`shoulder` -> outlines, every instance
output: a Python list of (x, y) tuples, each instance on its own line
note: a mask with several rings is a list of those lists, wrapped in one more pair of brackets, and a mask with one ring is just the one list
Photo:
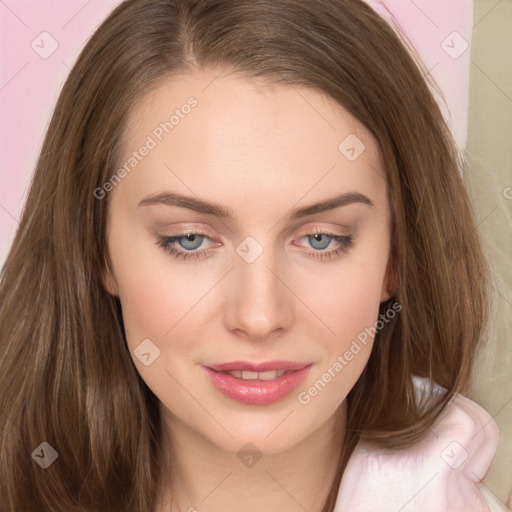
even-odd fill
[[(443, 412), (425, 438), (413, 446), (399, 450), (380, 449), (362, 442), (356, 447), (343, 476), (334, 512), (348, 511), (359, 512), (377, 509), (382, 512), (429, 512), (433, 510), (440, 512), (492, 512), (507, 509), (491, 508), (478, 484), (485, 475), (496, 451), (500, 436), (498, 426), (488, 412), (474, 402), (458, 394)], [(417, 380), (417, 385), (423, 384)]]

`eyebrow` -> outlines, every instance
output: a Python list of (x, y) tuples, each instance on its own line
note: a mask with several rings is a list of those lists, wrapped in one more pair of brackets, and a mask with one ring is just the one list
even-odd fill
[[(162, 192), (145, 197), (139, 202), (138, 206), (142, 207), (156, 205), (161, 205), (181, 207), (201, 213), (227, 219), (233, 219), (235, 216), (233, 210), (225, 207), (217, 203), (209, 202), (195, 197), (169, 192)], [(373, 203), (369, 198), (362, 194), (357, 192), (348, 192), (317, 203), (312, 204), (292, 210), (288, 216), (291, 218), (299, 218), (323, 212), (356, 203), (364, 204), (373, 207)]]

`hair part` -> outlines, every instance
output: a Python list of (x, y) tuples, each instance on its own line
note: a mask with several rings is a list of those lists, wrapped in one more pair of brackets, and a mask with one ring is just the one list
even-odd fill
[[(155, 512), (158, 481), (167, 456), (160, 450), (161, 429), (158, 400), (139, 376), (127, 350), (119, 299), (107, 293), (102, 281), (109, 263), (106, 236), (109, 198), (98, 200), (92, 192), (111, 178), (120, 163), (124, 129), (134, 107), (151, 89), (170, 77), (207, 69), (234, 74), (263, 84), (304, 86), (325, 93), (357, 118), (376, 138), (385, 169), (392, 220), (391, 258), (396, 293), (380, 307), (383, 315), (393, 300), (402, 304), (402, 312), (378, 332), (368, 364), (348, 397), (347, 427), (336, 476), (323, 512), (332, 512), (345, 465), (360, 438), (396, 449), (421, 439), (454, 394), (466, 389), (475, 352), (488, 321), (488, 270), (463, 178), (464, 163), (422, 72), (392, 28), (362, 0), (128, 0), (119, 5), (86, 43), (62, 90), (45, 137), (19, 227), (0, 277), (0, 430), (2, 437), (0, 460), (0, 491), (3, 512), (34, 510), (58, 512), (126, 511)], [(426, 377), (446, 389), (440, 394), (427, 396), (421, 408), (414, 398), (413, 375)], [(43, 440), (58, 450), (58, 461), (43, 472), (29, 455)]]

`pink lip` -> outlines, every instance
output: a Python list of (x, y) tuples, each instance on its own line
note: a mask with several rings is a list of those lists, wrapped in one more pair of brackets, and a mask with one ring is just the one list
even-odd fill
[[(249, 367), (241, 365), (238, 363), (228, 363), (224, 365), (219, 365), (215, 367), (224, 367), (233, 366), (232, 368), (216, 371), (210, 367), (202, 366), (213, 385), (226, 396), (236, 401), (248, 404), (259, 405), (269, 404), (278, 400), (289, 394), (296, 387), (305, 380), (309, 371), (312, 367), (312, 363), (307, 365), (291, 363), (287, 365), (295, 365), (299, 369), (287, 368), (283, 361), (264, 363), (259, 365), (247, 363)], [(232, 370), (245, 370), (262, 372), (274, 369), (289, 369), (291, 372), (271, 380), (266, 380), (256, 379), (244, 380), (221, 372)]]

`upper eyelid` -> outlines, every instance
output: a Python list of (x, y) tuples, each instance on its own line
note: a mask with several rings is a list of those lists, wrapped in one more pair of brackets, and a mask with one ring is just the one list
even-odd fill
[[(293, 231), (299, 231), (299, 235), (295, 235), (302, 237), (310, 234), (314, 234), (318, 231), (330, 236), (342, 236), (349, 235), (351, 230), (346, 226), (338, 226), (338, 229), (322, 226), (315, 225), (313, 226)], [(185, 236), (189, 234), (195, 234), (203, 236), (207, 236), (212, 239), (219, 238), (208, 230), (198, 227), (192, 227), (188, 228), (179, 229), (174, 233), (163, 233), (163, 236), (170, 237), (168, 238)], [(338, 232), (339, 230), (343, 232)]]

